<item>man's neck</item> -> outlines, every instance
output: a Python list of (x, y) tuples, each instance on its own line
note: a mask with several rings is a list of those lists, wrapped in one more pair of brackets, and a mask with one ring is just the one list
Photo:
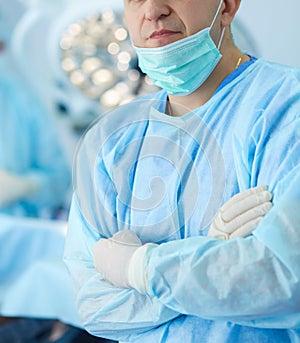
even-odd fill
[(226, 54), (224, 53), (221, 59), (216, 67), (212, 73), (206, 81), (195, 91), (192, 94), (185, 96), (168, 95), (169, 101), (169, 115), (176, 116), (180, 116), (203, 105), (211, 98), (218, 87), (226, 77), (236, 69), (240, 65), (250, 58), (246, 55), (245, 55), (237, 48), (233, 45), (232, 49), (228, 49)]

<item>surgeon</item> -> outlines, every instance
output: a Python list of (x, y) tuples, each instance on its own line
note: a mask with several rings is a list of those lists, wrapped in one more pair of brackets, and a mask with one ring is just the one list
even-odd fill
[[(300, 342), (300, 100), (300, 69), (269, 62), (242, 51), (235, 45), (230, 28), (241, 0), (152, 0), (138, 1), (124, 0), (124, 16), (141, 69), (163, 90), (122, 106), (101, 116), (85, 135), (77, 151), (74, 174), (74, 192), (64, 259), (74, 280), (78, 312), (86, 329), (94, 335), (107, 337), (124, 342), (160, 343), (195, 342), (231, 343), (236, 342)], [(273, 206), (268, 212), (271, 192)]]

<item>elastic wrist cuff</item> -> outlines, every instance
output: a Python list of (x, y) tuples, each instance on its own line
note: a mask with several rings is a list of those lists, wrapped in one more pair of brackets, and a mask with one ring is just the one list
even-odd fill
[(148, 264), (149, 260), (154, 248), (155, 248), (159, 245), (152, 243), (148, 243), (138, 248), (134, 253), (131, 258), (128, 270), (128, 281), (130, 286), (135, 289), (142, 294), (146, 294), (148, 287)]

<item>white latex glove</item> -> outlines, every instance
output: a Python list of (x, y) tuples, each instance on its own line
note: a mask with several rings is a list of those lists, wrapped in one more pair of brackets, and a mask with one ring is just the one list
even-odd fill
[(35, 182), (28, 178), (20, 176), (10, 173), (5, 170), (1, 169), (0, 172), (0, 206), (6, 206), (16, 201), (20, 200), (33, 193), (37, 190), (37, 186)]
[[(152, 243), (142, 245), (141, 241), (134, 232), (126, 230), (117, 233), (108, 239), (101, 239), (94, 245), (94, 264), (97, 271), (109, 282), (118, 287), (133, 288), (142, 294), (146, 294), (148, 286), (148, 262), (153, 251), (158, 246)], [(236, 195), (227, 202), (219, 211), (212, 224), (208, 234), (211, 237), (223, 239), (229, 239), (237, 236), (244, 237), (250, 234), (256, 227), (264, 215), (268, 212), (271, 207), (271, 202), (272, 194), (268, 192), (266, 187), (256, 187)]]
[(126, 288), (130, 287), (128, 280), (128, 270), (130, 261), (132, 256), (137, 249), (137, 248), (143, 246), (140, 240), (134, 232), (129, 230), (125, 230), (118, 232), (108, 239), (101, 239), (94, 245), (94, 264), (97, 271), (109, 282), (117, 286)]
[(262, 186), (249, 189), (241, 193), (235, 195), (220, 208), (212, 223), (208, 233), (209, 238), (210, 237), (227, 240), (236, 237), (246, 237), (256, 228), (263, 217), (270, 209), (272, 205), (271, 202), (272, 195), (265, 186)]

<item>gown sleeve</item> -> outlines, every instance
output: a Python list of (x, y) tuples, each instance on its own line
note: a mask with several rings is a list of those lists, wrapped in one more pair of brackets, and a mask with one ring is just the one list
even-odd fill
[(84, 327), (94, 335), (117, 340), (125, 340), (131, 339), (137, 335), (149, 330), (171, 320), (180, 314), (162, 305), (160, 301), (147, 295), (142, 295), (132, 289), (124, 289), (118, 288), (105, 281), (101, 275), (97, 272), (93, 264), (93, 246), (98, 241), (101, 236), (90, 228), (81, 214), (75, 196), (74, 196), (71, 209), (69, 221), (69, 226), (65, 249), (64, 260), (68, 267), (74, 280), (76, 297), (76, 304)]
[[(81, 154), (82, 175), (78, 175), (82, 181), (77, 190), (81, 195), (88, 194), (89, 199), (78, 206), (76, 194), (73, 199), (65, 253), (65, 261), (73, 277), (76, 288), (76, 301), (80, 316), (86, 329), (95, 335), (124, 341), (137, 339), (141, 335), (145, 336), (151, 332), (162, 332), (188, 318), (229, 322), (258, 327), (294, 328), (299, 327), (300, 319), (299, 311), (300, 305), (300, 237), (299, 233), (300, 223), (300, 197), (299, 130), (294, 123), (285, 127), (284, 135), (281, 130), (276, 130), (262, 134), (262, 127), (269, 127), (262, 122), (259, 129), (256, 125), (250, 133), (242, 132), (241, 148), (236, 145), (236, 167), (241, 190), (259, 185), (269, 185), (271, 191), (274, 195), (273, 208), (260, 224), (252, 236), (245, 239), (237, 238), (227, 241), (220, 241), (205, 237), (191, 237), (160, 244), (153, 252), (149, 261), (149, 290), (147, 295), (142, 295), (131, 289), (122, 289), (115, 287), (104, 281), (93, 265), (93, 245), (102, 237), (110, 237), (115, 233), (118, 227), (114, 222), (115, 203), (111, 202), (110, 189), (104, 181), (109, 179), (104, 167), (98, 169), (99, 188), (87, 183), (93, 179), (86, 171), (94, 170), (96, 153), (91, 152), (90, 147), (96, 146), (92, 130), (90, 140), (94, 142), (88, 149), (83, 146)], [(110, 222), (103, 223), (101, 213), (104, 204), (94, 204), (98, 194), (93, 194), (96, 188), (104, 194), (102, 199), (109, 200), (105, 205), (113, 215)], [(92, 226), (84, 219), (97, 217)], [(104, 162), (98, 158), (98, 167)]]
[[(261, 222), (252, 235), (246, 238), (237, 238), (227, 241), (215, 241), (205, 237), (191, 237), (183, 240), (164, 243), (154, 250), (149, 261), (149, 295), (175, 311), (208, 319), (229, 321), (243, 325), (270, 328), (299, 328), (300, 324), (300, 262), (300, 142), (299, 138), (300, 119), (296, 118), (270, 133), (263, 135), (261, 130), (254, 128), (250, 138), (244, 148), (240, 146), (239, 159), (240, 180), (244, 177), (244, 184), (250, 186), (267, 184), (274, 195), (273, 207)], [(266, 127), (265, 119), (261, 126)]]

